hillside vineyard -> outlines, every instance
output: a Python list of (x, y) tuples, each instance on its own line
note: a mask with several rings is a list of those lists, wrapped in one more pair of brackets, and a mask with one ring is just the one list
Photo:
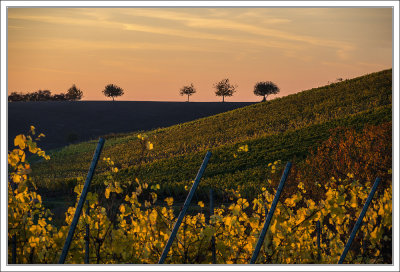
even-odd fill
[[(292, 168), (284, 186), (256, 262), (264, 264), (301, 264), (315, 263), (332, 264), (338, 262), (351, 231), (377, 177), (382, 180), (368, 208), (362, 225), (344, 261), (353, 264), (392, 263), (392, 69), (379, 72), (313, 89), (164, 128), (107, 136), (79, 222), (65, 263), (107, 263), (111, 264), (134, 263), (148, 264), (158, 262), (206, 152), (210, 150), (212, 154), (186, 215), (164, 263), (211, 264), (249, 263), (268, 211), (271, 207), (286, 162), (292, 162)], [(57, 263), (67, 235), (98, 140), (84, 142), (45, 152), (34, 144), (39, 135), (32, 126), (28, 134), (15, 136), (14, 150), (9, 152), (10, 181), (8, 196), (9, 262), (26, 263)], [(210, 210), (211, 190), (214, 209)]]

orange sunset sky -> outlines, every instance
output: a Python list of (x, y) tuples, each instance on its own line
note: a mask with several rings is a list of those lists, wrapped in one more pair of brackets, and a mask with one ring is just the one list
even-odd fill
[(8, 8), (8, 92), (29, 92), (48, 89), (54, 94), (64, 92), (75, 83), (84, 93), (83, 100), (111, 100), (103, 96), (102, 91), (107, 84), (113, 83), (123, 88), (126, 94), (116, 100), (159, 101), (185, 101), (186, 97), (179, 96), (179, 89), (183, 86), (193, 83), (198, 92), (191, 97), (191, 101), (221, 101), (214, 93), (213, 84), (224, 78), (229, 78), (230, 82), (238, 85), (237, 93), (225, 101), (260, 101), (253, 93), (254, 84), (258, 81), (272, 81), (280, 87), (281, 93), (270, 98), (283, 96), (334, 82), (338, 78), (351, 78), (386, 69), (392, 68), (392, 8), (211, 8)]

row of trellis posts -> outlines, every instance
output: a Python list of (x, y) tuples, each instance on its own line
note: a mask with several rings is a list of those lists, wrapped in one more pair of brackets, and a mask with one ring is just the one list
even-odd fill
[[(69, 231), (59, 260), (59, 264), (64, 264), (71, 243), (74, 235), (75, 229), (79, 220), (96, 166), (105, 141), (103, 138), (100, 138), (81, 194)], [(204, 159), (182, 208), (165, 247), (157, 264), (164, 264), (166, 258), (188, 208), (198, 186), (201, 178), (206, 168), (211, 155), (209, 150)], [(255, 248), (251, 257), (250, 264), (254, 264), (256, 261), (278, 202), (286, 180), (291, 168), (291, 162), (287, 162), (277, 190), (270, 208), (266, 217), (265, 221)], [(380, 182), (380, 178), (377, 177), (360, 214), (354, 226), (340, 258), (338, 264), (342, 264), (359, 228)], [(86, 224), (85, 245), (85, 250), (84, 263), (89, 264), (89, 226)], [(321, 228), (319, 220), (317, 223), (317, 236), (318, 258), (320, 261), (320, 240)], [(216, 262), (215, 236), (213, 236), (211, 242), (212, 258), (214, 265)], [(16, 263), (16, 247), (15, 236), (13, 236), (12, 243), (12, 263)], [(210, 193), (210, 216), (214, 214), (213, 191), (211, 188)], [(89, 205), (87, 205), (87, 215), (89, 212)]]

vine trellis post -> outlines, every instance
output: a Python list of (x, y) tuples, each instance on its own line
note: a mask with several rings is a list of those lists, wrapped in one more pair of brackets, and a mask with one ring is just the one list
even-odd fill
[(76, 227), (79, 220), (80, 215), (82, 212), (83, 207), (90, 185), (96, 167), (105, 141), (103, 138), (100, 138), (91, 163), (87, 177), (85, 181), (83, 189), (72, 221), (62, 252), (59, 260), (59, 264), (64, 264), (71, 242), (73, 238)]
[(175, 223), (172, 231), (165, 247), (160, 258), (158, 263), (163, 264), (168, 254), (170, 248), (176, 235), (184, 217), (192, 199), (195, 192), (199, 184), (201, 178), (207, 166), (209, 160), (211, 156), (211, 152), (207, 151), (202, 164), (198, 172), (193, 184), (185, 201), (181, 211), (176, 222)]
[(258, 240), (250, 261), (250, 264), (254, 264), (257, 259), (260, 250), (264, 240), (267, 231), (269, 226), (276, 207), (279, 200), (280, 195), (290, 171), (292, 165), (291, 162), (287, 162), (286, 166), (281, 179), (276, 193), (265, 221)]
[(359, 228), (361, 224), (369, 206), (381, 180), (379, 177), (377, 177), (371, 190), (366, 201), (360, 214), (355, 224), (341, 256), (339, 260), (338, 264), (342, 264), (352, 243)]

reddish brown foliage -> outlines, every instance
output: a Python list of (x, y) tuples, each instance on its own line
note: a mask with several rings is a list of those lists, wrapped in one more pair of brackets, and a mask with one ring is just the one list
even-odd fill
[(316, 151), (312, 152), (306, 160), (306, 165), (302, 171), (298, 173), (298, 177), (305, 182), (307, 187), (311, 190), (314, 196), (320, 189), (315, 182), (325, 184), (331, 177), (335, 177), (340, 182), (344, 182), (349, 173), (354, 175), (354, 179), (358, 179), (362, 183), (373, 183), (376, 177), (382, 177), (382, 182), (381, 189), (386, 188), (386, 185), (391, 183), (392, 177), (388, 170), (392, 168), (392, 123), (388, 122), (375, 126), (366, 126), (360, 134), (351, 128), (337, 128), (332, 130), (330, 138), (323, 143)]

